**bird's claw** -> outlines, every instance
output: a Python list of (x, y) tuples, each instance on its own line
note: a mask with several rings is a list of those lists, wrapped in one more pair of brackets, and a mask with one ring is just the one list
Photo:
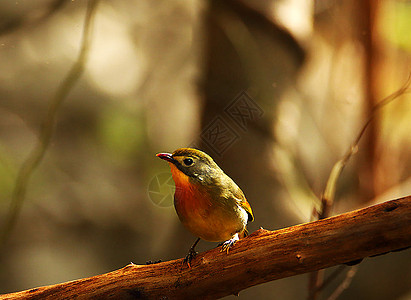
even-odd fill
[(239, 240), (239, 236), (237, 232), (236, 234), (232, 236), (232, 238), (226, 241), (222, 244), (222, 247), (220, 252), (225, 251), (226, 251), (228, 255), (228, 253), (230, 248), (234, 246), (235, 243)]
[(189, 252), (185, 258), (184, 257), (183, 264), (186, 263), (187, 263), (188, 267), (191, 268), (191, 264), (190, 264), (192, 260), (198, 253), (192, 248), (190, 248)]
[(237, 239), (233, 238), (231, 239), (230, 239), (224, 242), (222, 245), (220, 252), (226, 251), (228, 255), (228, 253), (230, 248), (234, 246), (234, 245), (237, 241)]

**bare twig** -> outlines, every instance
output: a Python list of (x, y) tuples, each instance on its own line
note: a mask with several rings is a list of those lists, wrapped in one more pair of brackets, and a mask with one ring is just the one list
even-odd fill
[(0, 249), (4, 246), (8, 238), (20, 212), (26, 195), (28, 185), (30, 178), (37, 167), (42, 160), (47, 150), (51, 140), (58, 110), (65, 99), (83, 72), (90, 46), (91, 26), (92, 21), (98, 1), (99, 0), (90, 0), (88, 3), (84, 26), (80, 52), (76, 61), (59, 87), (51, 100), (40, 134), (38, 143), (31, 151), (19, 170), (17, 176), (16, 181), (11, 200), (11, 204), (0, 239)]
[(390, 95), (386, 97), (377, 104), (375, 105), (362, 128), (353, 143), (350, 147), (346, 154), (334, 165), (327, 182), (326, 187), (324, 193), (322, 197), (324, 201), (328, 202), (327, 206), (332, 205), (335, 195), (336, 183), (344, 168), (346, 164), (349, 160), (358, 150), (358, 145), (367, 128), (372, 121), (375, 117), (376, 113), (382, 108), (394, 100), (406, 93), (409, 92), (409, 88), (411, 83), (411, 72), (408, 78), (402, 87)]
[[(402, 87), (390, 95), (386, 97), (377, 104), (374, 107), (353, 143), (345, 155), (334, 165), (327, 181), (325, 190), (321, 198), (321, 206), (317, 214), (319, 219), (321, 219), (329, 217), (334, 200), (337, 182), (345, 166), (349, 160), (358, 150), (358, 145), (366, 130), (375, 117), (376, 113), (383, 107), (404, 94), (408, 92), (411, 82), (411, 72), (408, 78)], [(322, 281), (323, 272), (322, 270), (311, 273), (309, 279), (309, 294), (308, 299), (313, 300), (317, 298), (320, 287), (324, 285)]]
[[(320, 292), (338, 276), (347, 266), (345, 265), (340, 265), (337, 269), (332, 272), (321, 284), (316, 287), (316, 289), (310, 290), (310, 293), (308, 297), (309, 299), (314, 296), (312, 294), (318, 293)], [(312, 272), (311, 274), (313, 274)]]
[(341, 294), (344, 290), (348, 288), (352, 280), (358, 269), (358, 265), (356, 266), (352, 266), (348, 271), (345, 278), (342, 282), (328, 298), (327, 300), (336, 300)]

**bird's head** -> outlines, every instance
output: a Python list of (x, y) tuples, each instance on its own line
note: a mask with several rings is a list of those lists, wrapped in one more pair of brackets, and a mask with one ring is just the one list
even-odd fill
[[(199, 150), (191, 148), (182, 148), (175, 150), (172, 154), (168, 153), (158, 153), (157, 156), (162, 159), (168, 161), (171, 167), (174, 181), (179, 177), (184, 175), (199, 183), (208, 184), (217, 175), (223, 173), (221, 170), (211, 157), (205, 153)], [(178, 174), (181, 172), (183, 174)]]

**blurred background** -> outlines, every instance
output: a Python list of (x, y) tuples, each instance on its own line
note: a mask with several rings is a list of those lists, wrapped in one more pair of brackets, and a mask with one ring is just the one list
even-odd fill
[[(333, 165), (349, 149), (375, 104), (401, 87), (406, 81), (411, 70), (411, 2), (399, 0), (373, 1), (306, 1), (300, 0), (262, 1), (102, 0), (95, 10), (90, 41), (91, 45), (83, 72), (58, 111), (52, 138), (44, 157), (30, 177), (21, 210), (1, 246), (0, 261), (0, 294), (101, 274), (120, 268), (131, 262), (143, 265), (146, 261), (169, 260), (184, 257), (195, 238), (182, 227), (172, 205), (173, 185), (167, 164), (154, 156), (159, 152), (170, 152), (183, 146), (194, 146), (207, 151), (243, 190), (254, 211), (255, 221), (248, 226), (251, 233), (260, 227), (273, 230), (310, 221)], [(0, 230), (4, 233), (19, 169), (36, 146), (50, 103), (79, 54), (88, 1), (50, 0), (0, 1), (0, 222)], [(405, 94), (380, 110), (360, 143), (358, 152), (348, 164), (339, 180), (332, 215), (411, 194), (411, 96)], [(411, 299), (411, 251), (407, 250), (363, 260), (349, 286), (338, 299)], [(306, 274), (252, 287), (240, 293), (242, 299), (306, 299), (309, 292)], [(344, 272), (326, 287), (318, 299), (326, 299), (344, 279)], [(204, 251), (217, 245), (202, 241), (198, 250)]]

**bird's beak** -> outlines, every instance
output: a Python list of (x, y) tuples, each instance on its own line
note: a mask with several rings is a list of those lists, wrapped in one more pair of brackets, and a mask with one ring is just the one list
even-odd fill
[(175, 161), (175, 160), (172, 156), (172, 154), (168, 153), (160, 153), (156, 154), (156, 156), (171, 163), (174, 163)]

